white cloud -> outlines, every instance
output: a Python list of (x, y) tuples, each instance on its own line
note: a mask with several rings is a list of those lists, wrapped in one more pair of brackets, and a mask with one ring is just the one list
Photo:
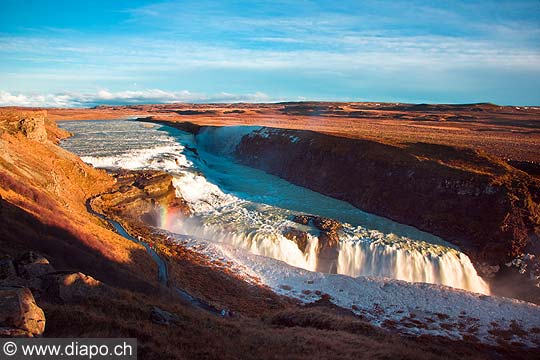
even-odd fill
[(241, 94), (221, 93), (210, 95), (193, 93), (187, 90), (174, 92), (157, 89), (148, 89), (139, 91), (125, 91), (113, 92), (106, 90), (100, 90), (94, 93), (84, 93), (86, 94), (72, 93), (42, 94), (26, 94), (20, 93), (16, 94), (5, 91), (0, 91), (0, 106), (48, 107), (89, 107), (99, 105), (166, 103), (186, 102), (190, 103), (207, 102), (266, 102), (282, 100), (283, 99), (272, 99), (262, 92), (258, 92), (250, 94)]
[[(540, 67), (540, 53), (537, 49), (516, 47), (485, 40), (464, 39), (445, 36), (407, 36), (375, 35), (356, 33), (339, 37), (311, 35), (300, 38), (276, 37), (252, 38), (259, 41), (289, 44), (304, 44), (290, 49), (268, 48), (240, 48), (229, 44), (211, 45), (192, 42), (138, 38), (111, 38), (98, 44), (92, 40), (78, 41), (74, 39), (18, 38), (0, 37), (0, 56), (13, 63), (32, 64), (33, 76), (42, 76), (56, 72), (61, 77), (73, 69), (75, 78), (126, 78), (138, 73), (159, 72), (163, 73), (181, 69), (203, 68), (212, 69), (268, 70), (277, 69), (329, 69), (342, 71), (372, 68), (378, 71), (393, 70), (401, 66), (415, 66), (433, 69), (498, 67), (502, 69), (531, 70), (538, 71)], [(36, 69), (43, 70), (44, 64), (48, 65), (46, 71), (35, 74)], [(24, 76), (26, 71), (17, 75)], [(412, 69), (402, 68), (406, 72)]]

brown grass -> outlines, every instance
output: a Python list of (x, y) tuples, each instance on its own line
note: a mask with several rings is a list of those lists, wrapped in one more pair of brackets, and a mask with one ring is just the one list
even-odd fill
[(349, 333), (381, 338), (387, 335), (381, 330), (376, 328), (370, 324), (350, 314), (348, 316), (334, 313), (336, 312), (323, 307), (308, 308), (291, 308), (283, 310), (269, 316), (266, 320), (269, 324), (280, 327), (297, 327), (312, 328), (321, 330), (344, 331)]
[[(173, 299), (119, 291), (108, 299), (90, 298), (84, 303), (61, 305), (42, 303), (48, 320), (45, 335), (51, 337), (75, 336), (82, 337), (137, 337), (139, 346), (139, 357), (145, 359), (173, 359), (186, 358), (209, 359), (399, 359), (452, 359), (458, 356), (470, 359), (484, 359), (490, 356), (480, 354), (474, 346), (470, 348), (463, 344), (436, 339), (412, 339), (389, 333), (356, 319), (337, 314), (325, 307), (305, 309), (295, 307), (268, 314), (262, 321), (257, 318), (238, 316), (225, 319), (211, 315), (189, 306), (183, 305)], [(158, 306), (179, 316), (180, 320), (177, 326), (160, 326), (149, 321), (152, 306)]]

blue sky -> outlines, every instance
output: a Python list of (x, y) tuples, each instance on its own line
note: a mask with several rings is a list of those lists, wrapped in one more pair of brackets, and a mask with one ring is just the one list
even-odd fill
[(212, 102), (306, 100), (329, 100), (452, 103), (483, 102), (517, 105), (540, 105), (540, 1), (359, 1), (290, 0), (286, 1), (83, 1), (56, 1), (0, 0), (0, 105), (71, 106), (89, 106), (100, 104), (169, 102)]

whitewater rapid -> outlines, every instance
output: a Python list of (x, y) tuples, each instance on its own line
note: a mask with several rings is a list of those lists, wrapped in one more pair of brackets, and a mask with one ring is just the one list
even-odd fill
[[(337, 260), (337, 273), (352, 276), (369, 276), (386, 277), (413, 282), (435, 283), (489, 295), (489, 287), (477, 274), (469, 258), (455, 247), (439, 238), (410, 227), (362, 211), (349, 204), (291, 184), (282, 179), (234, 162), (231, 155), (242, 136), (260, 129), (255, 127), (233, 127), (204, 129), (196, 136), (167, 126), (135, 121), (110, 121), (60, 122), (60, 126), (75, 135), (61, 143), (63, 147), (81, 156), (83, 160), (97, 167), (112, 169), (147, 169), (164, 170), (173, 175), (177, 194), (185, 199), (193, 210), (193, 216), (184, 220), (163, 209), (160, 227), (171, 232), (206, 239), (247, 250), (254, 254), (270, 257), (310, 271), (317, 270), (318, 229), (310, 225), (300, 225), (291, 220), (294, 215), (306, 213), (333, 218), (345, 224), (339, 232), (339, 244)], [(305, 251), (282, 234), (289, 228), (305, 231), (308, 235)]]

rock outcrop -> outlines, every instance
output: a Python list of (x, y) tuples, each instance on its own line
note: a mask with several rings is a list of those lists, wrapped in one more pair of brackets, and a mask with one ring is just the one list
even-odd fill
[(36, 303), (31, 291), (27, 288), (23, 287), (7, 286), (0, 286), (0, 336), (22, 336), (31, 337), (41, 335), (44, 331), (46, 322), (44, 312)]
[(16, 262), (17, 272), (20, 277), (27, 279), (37, 278), (49, 273), (54, 272), (55, 270), (46, 258), (42, 255), (32, 251), (24, 253), (17, 258)]
[(8, 259), (4, 259), (0, 261), (0, 286), (10, 286), (23, 287), (32, 291), (33, 296), (40, 300), (43, 299), (55, 303), (71, 303), (81, 301), (93, 296), (102, 296), (107, 289), (106, 285), (90, 276), (80, 272), (68, 270), (58, 271), (50, 264), (47, 258), (40, 254), (33, 251), (28, 251), (19, 255), (15, 261)]
[(171, 175), (161, 171), (121, 171), (113, 175), (118, 180), (114, 190), (106, 194), (100, 196), (92, 201), (92, 206), (104, 213), (112, 214), (123, 218), (127, 218), (136, 220), (152, 226), (159, 226), (161, 210), (165, 209), (169, 212), (175, 212), (181, 215), (189, 215), (190, 211), (188, 206), (182, 198), (176, 196), (176, 190), (172, 182), (173, 179)]
[(54, 267), (49, 262), (44, 256), (33, 251), (28, 251), (18, 255), (14, 261), (9, 258), (6, 258), (0, 261), (0, 286), (21, 286), (30, 289), (37, 298), (41, 295), (42, 289), (42, 282), (43, 276), (55, 271)]
[(311, 224), (321, 231), (330, 232), (335, 232), (341, 229), (342, 227), (341, 223), (336, 220), (324, 217), (311, 215), (295, 215), (292, 220), (297, 223), (304, 225), (308, 225)]
[[(338, 232), (342, 227), (341, 223), (333, 219), (318, 216), (308, 215), (297, 215), (293, 217), (292, 221), (304, 225), (311, 225), (315, 227), (320, 231), (318, 237), (318, 243), (316, 251), (317, 255), (317, 266), (316, 270), (320, 272), (331, 273), (337, 273), (337, 266), (339, 251), (339, 237)], [(299, 247), (304, 253), (305, 249)]]
[(43, 277), (43, 286), (42, 284), (43, 297), (52, 302), (59, 303), (71, 303), (81, 301), (93, 296), (99, 296), (103, 294), (104, 286), (101, 282), (92, 277), (79, 272), (57, 272), (55, 273), (51, 273)]
[(23, 135), (24, 135), (31, 140), (34, 140), (39, 142), (43, 142), (47, 140), (47, 134), (45, 128), (45, 117), (43, 114), (38, 116), (32, 116), (20, 119), (18, 126)]
[(39, 142), (44, 142), (48, 140), (46, 125), (47, 113), (44, 111), (5, 111), (0, 114), (0, 132), (2, 128), (12, 134), (20, 133), (29, 139)]

